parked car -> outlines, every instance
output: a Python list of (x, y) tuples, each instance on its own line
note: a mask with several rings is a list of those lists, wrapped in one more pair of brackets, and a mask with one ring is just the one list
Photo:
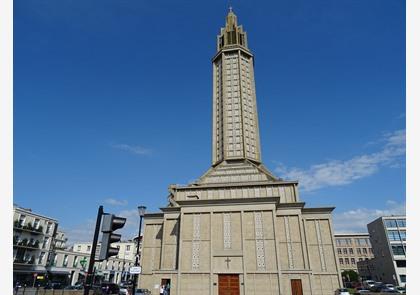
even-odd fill
[(363, 281), (363, 287), (366, 287), (364, 288), (369, 289), (374, 286), (375, 282), (376, 281), (370, 280), (367, 280)]
[(48, 282), (44, 287), (44, 289), (53, 289), (55, 290), (60, 289), (64, 289), (64, 285), (60, 282)]
[(120, 286), (119, 293), (121, 295), (130, 295), (131, 293), (129, 291), (128, 287)]
[(370, 291), (375, 292), (379, 292), (383, 289), (384, 289), (385, 286), (384, 285), (382, 282), (375, 282), (373, 286), (371, 288), (370, 286)]
[(370, 291), (369, 290), (362, 287), (358, 287), (358, 289), (357, 287), (354, 294), (356, 295), (360, 295), (370, 293)]
[(395, 290), (395, 286), (392, 284), (385, 284), (385, 286), (386, 288), (391, 290)]
[(395, 289), (398, 293), (402, 294), (406, 294), (406, 289), (407, 288), (398, 286), (396, 287), (395, 288)]
[(101, 288), (102, 294), (119, 294), (120, 289), (118, 285), (114, 283), (111, 283), (105, 282), (101, 284)]
[(339, 288), (341, 289), (337, 289), (335, 292), (335, 295), (350, 295), (349, 291), (347, 290), (349, 289), (343, 288)]
[(151, 291), (150, 291), (147, 289), (137, 289), (136, 288), (135, 293), (134, 295), (151, 295)]
[(79, 285), (69, 285), (63, 288), (66, 290), (80, 290), (84, 288), (80, 288), (80, 285)]

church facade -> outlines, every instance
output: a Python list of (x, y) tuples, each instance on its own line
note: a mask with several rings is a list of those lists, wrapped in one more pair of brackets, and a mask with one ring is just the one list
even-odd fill
[(286, 295), (331, 295), (340, 285), (341, 280), (335, 251), (331, 215), (333, 207), (309, 208), (300, 200), (297, 181), (285, 181), (276, 177), (262, 164), (254, 76), (254, 56), (248, 47), (247, 36), (242, 26), (238, 26), (236, 15), (230, 10), (226, 19), (226, 26), (221, 29), (217, 44), (217, 53), (213, 59), (213, 118), (212, 167), (195, 182), (185, 186), (171, 185), (169, 189), (168, 205), (159, 212), (146, 214), (141, 262), (142, 272), (139, 285), (152, 291), (152, 294), (159, 294), (162, 285), (166, 286), (170, 294), (197, 295), (281, 294)]

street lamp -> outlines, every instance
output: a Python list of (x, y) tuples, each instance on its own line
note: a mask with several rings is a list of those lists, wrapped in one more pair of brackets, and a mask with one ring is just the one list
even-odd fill
[[(139, 266), (139, 248), (141, 231), (142, 223), (143, 218), (145, 213), (146, 207), (144, 206), (138, 206), (138, 211), (140, 219), (139, 226), (137, 241), (137, 248), (135, 266)], [(134, 295), (135, 293), (136, 285), (138, 278), (138, 273), (137, 275), (136, 273), (135, 278), (133, 281), (133, 290), (132, 294)]]

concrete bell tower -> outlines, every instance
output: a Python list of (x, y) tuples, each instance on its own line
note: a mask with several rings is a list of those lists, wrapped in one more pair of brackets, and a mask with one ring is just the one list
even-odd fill
[(242, 160), (247, 159), (257, 164), (261, 164), (261, 155), (256, 98), (254, 74), (254, 63), (253, 56), (248, 48), (247, 35), (242, 26), (238, 26), (237, 18), (231, 8), (226, 18), (226, 24), (217, 37), (217, 48), (218, 52), (212, 60), (213, 66), (213, 129), (212, 164), (214, 166), (225, 160)]

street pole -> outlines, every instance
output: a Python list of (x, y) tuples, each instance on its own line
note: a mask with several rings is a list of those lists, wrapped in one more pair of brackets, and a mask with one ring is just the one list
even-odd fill
[[(139, 251), (140, 237), (141, 233), (142, 221), (146, 208), (145, 206), (139, 206), (138, 209), (139, 214), (140, 218), (138, 234), (137, 243), (137, 253), (136, 257), (135, 266), (139, 266)], [(135, 295), (135, 291), (138, 278), (138, 274), (135, 274), (135, 277), (133, 281), (133, 288), (132, 295)]]
[(103, 206), (99, 206), (95, 230), (93, 240), (90, 258), (89, 264), (88, 271), (86, 275), (86, 280), (84, 288), (84, 295), (89, 295), (89, 291), (91, 286), (93, 282), (92, 279), (92, 274), (95, 261), (96, 248), (98, 240), (99, 233), (101, 221), (103, 213)]

